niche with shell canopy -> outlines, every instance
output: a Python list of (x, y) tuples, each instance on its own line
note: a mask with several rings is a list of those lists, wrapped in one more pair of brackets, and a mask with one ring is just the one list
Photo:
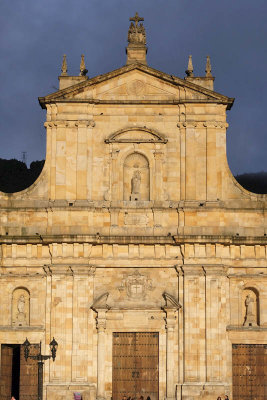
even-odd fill
[(138, 152), (134, 152), (127, 156), (124, 162), (123, 171), (123, 197), (125, 201), (150, 201), (150, 172), (149, 163), (146, 157), (142, 154)]
[(29, 291), (25, 288), (21, 287), (17, 287), (13, 292), (12, 297), (12, 325), (15, 326), (29, 326), (30, 322), (30, 295)]

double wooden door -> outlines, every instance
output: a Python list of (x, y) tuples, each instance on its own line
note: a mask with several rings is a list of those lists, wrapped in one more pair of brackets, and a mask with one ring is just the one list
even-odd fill
[(233, 344), (232, 352), (233, 374), (233, 400), (267, 400), (267, 345), (255, 344)]
[(142, 395), (146, 399), (149, 395), (152, 400), (158, 400), (159, 375), (158, 371), (159, 349), (159, 340), (158, 333), (152, 332), (114, 332), (113, 337), (112, 378), (112, 400), (121, 400), (125, 396), (138, 399)]
[[(38, 370), (37, 361), (29, 358), (26, 363), (24, 356), (23, 347), (20, 345), (5, 344), (1, 346), (1, 361), (0, 384), (0, 400), (10, 400), (11, 396), (14, 396), (18, 400), (36, 400), (38, 392)], [(31, 355), (37, 354), (39, 350), (39, 345), (31, 345)]]

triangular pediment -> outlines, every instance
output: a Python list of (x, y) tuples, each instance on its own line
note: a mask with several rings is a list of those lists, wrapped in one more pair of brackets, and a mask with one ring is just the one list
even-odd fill
[(45, 97), (39, 98), (40, 103), (44, 109), (46, 103), (55, 102), (82, 102), (86, 101), (91, 102), (127, 102), (131, 101), (160, 102), (218, 102), (227, 104), (230, 108), (234, 100), (188, 81), (161, 72), (140, 64), (132, 64), (121, 68), (112, 72), (92, 78), (58, 91)]

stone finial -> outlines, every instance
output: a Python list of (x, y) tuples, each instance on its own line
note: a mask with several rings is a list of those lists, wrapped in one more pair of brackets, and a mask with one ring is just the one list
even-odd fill
[(140, 21), (144, 21), (144, 18), (139, 17), (138, 13), (136, 11), (135, 17), (129, 19), (129, 21), (133, 21), (130, 25), (128, 33), (128, 42), (137, 45), (146, 45), (146, 36), (145, 29), (142, 23), (138, 24)]
[(185, 71), (188, 77), (194, 77), (193, 70), (192, 55), (189, 55), (188, 64), (187, 70)]
[(62, 65), (61, 70), (62, 71), (61, 76), (65, 76), (69, 75), (67, 73), (67, 65), (66, 54), (64, 54), (63, 57)]
[(144, 21), (144, 18), (139, 17), (138, 13), (136, 12), (135, 16), (129, 19), (131, 22), (128, 32), (128, 47), (126, 48), (127, 56), (127, 64), (130, 64), (138, 62), (143, 64), (147, 64), (146, 59), (147, 48), (146, 45), (146, 34), (145, 29), (143, 25), (140, 21)]
[(88, 70), (86, 68), (84, 59), (84, 55), (82, 53), (81, 57), (80, 68), (80, 74), (78, 75), (83, 76), (85, 76), (87, 74)]
[(205, 71), (206, 73), (206, 77), (212, 77), (211, 70), (211, 65), (210, 58), (211, 57), (207, 56), (206, 67)]

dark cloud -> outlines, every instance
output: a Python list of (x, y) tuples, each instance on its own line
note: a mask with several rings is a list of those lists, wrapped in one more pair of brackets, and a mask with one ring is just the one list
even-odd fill
[(264, 92), (266, 88), (265, 70), (267, 63), (266, 41), (267, 33), (266, 15), (267, 9), (267, 1), (227, 0), (220, 1), (208, 0), (130, 0), (30, 0), (24, 1), (16, 0), (11, 2), (3, 0), (0, 5), (0, 38), (1, 51), (0, 80), (1, 84), (0, 99), (0, 158), (21, 158), (21, 151), (27, 151), (28, 161), (45, 158), (45, 131), (43, 127), (45, 112), (39, 108), (37, 98), (54, 91), (58, 84), (62, 54), (67, 53), (70, 74), (78, 74), (81, 53), (85, 54), (86, 63), (90, 77), (122, 66), (125, 62), (125, 50), (129, 18), (137, 11), (144, 17), (149, 49), (148, 62), (152, 67), (184, 78), (188, 55), (192, 54), (196, 74), (203, 74), (205, 67), (205, 55), (210, 54), (212, 62), (213, 72), (216, 77), (215, 90), (236, 99), (234, 107), (228, 114), (229, 127), (227, 135), (228, 157), (230, 167), (235, 174), (247, 171), (267, 170), (266, 151), (266, 115), (267, 101)]

